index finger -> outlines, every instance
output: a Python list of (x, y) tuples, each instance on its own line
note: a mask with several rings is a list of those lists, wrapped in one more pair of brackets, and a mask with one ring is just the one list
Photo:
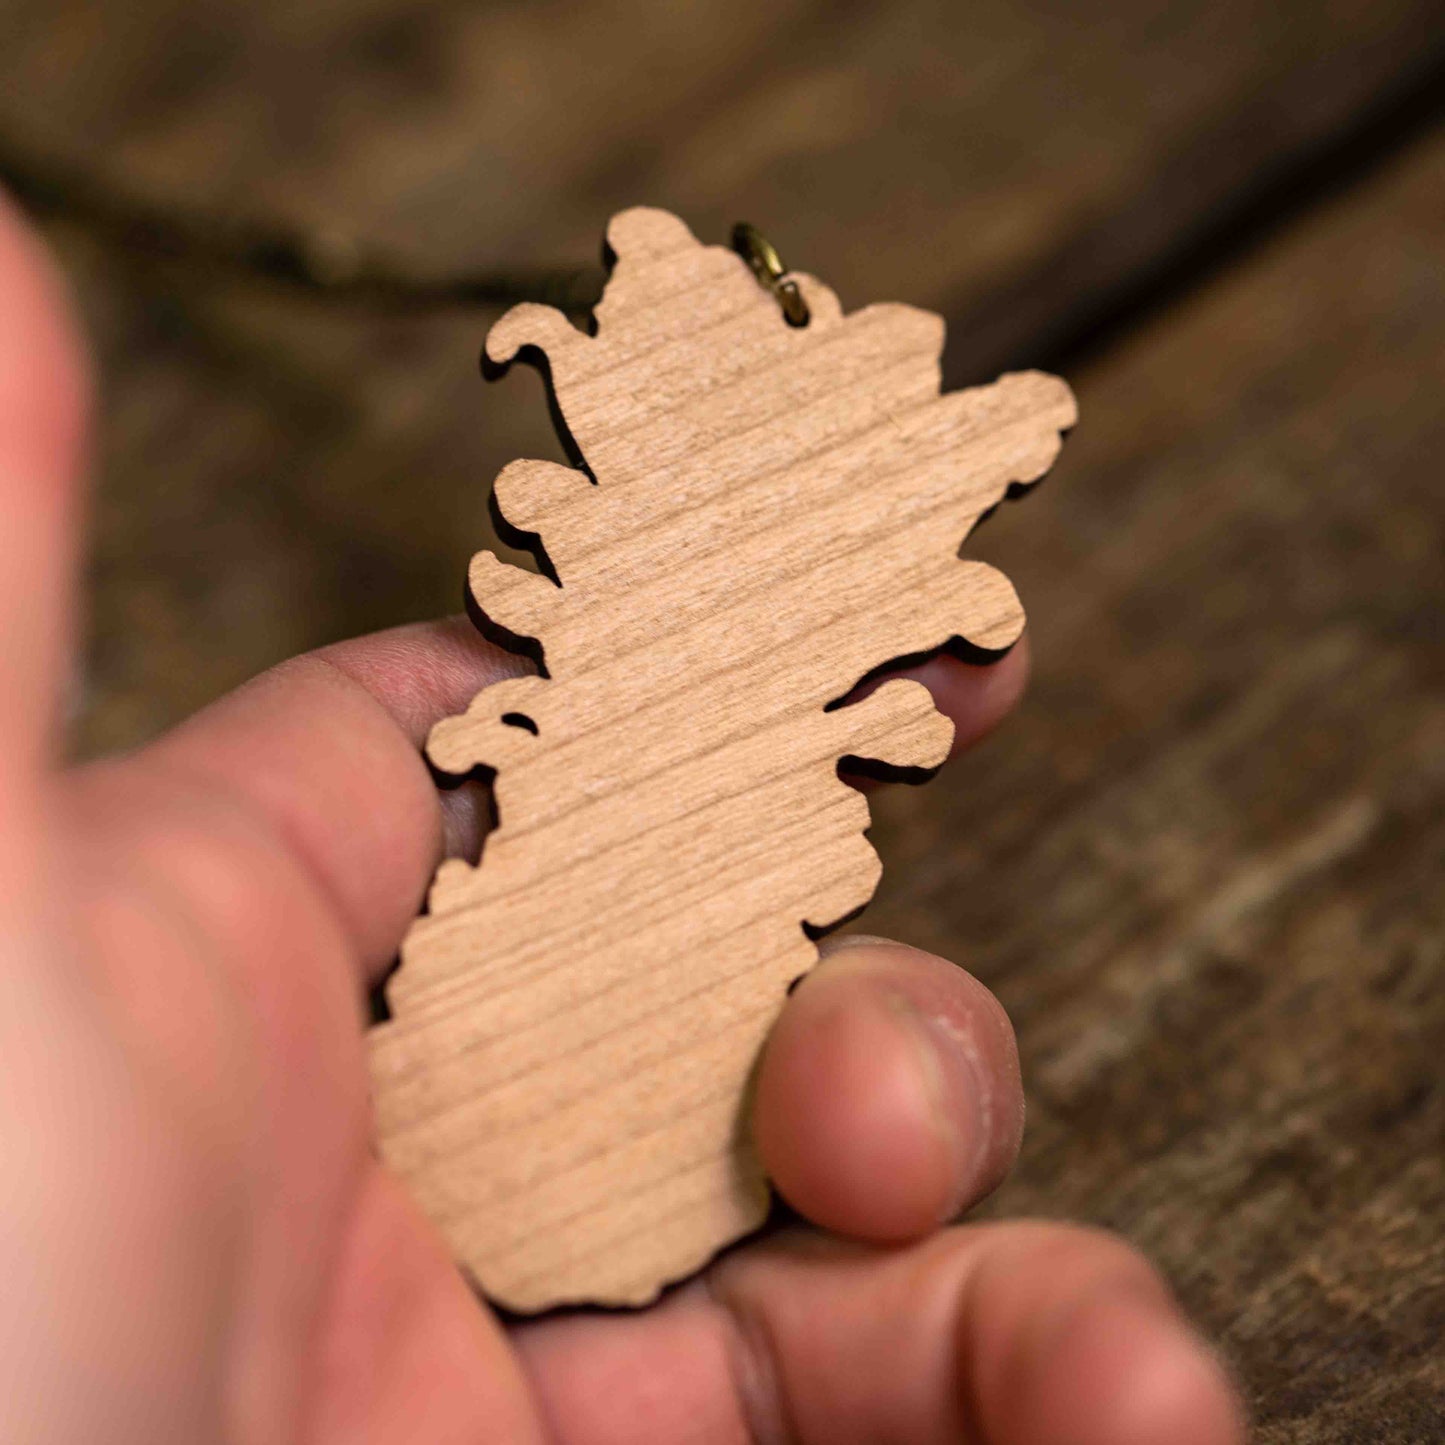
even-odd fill
[[(476, 692), (489, 683), (530, 670), (529, 663), (484, 641), (464, 618), (451, 618), (344, 642), (280, 665), (195, 716), (142, 755), (203, 777), (264, 815), (321, 884), (347, 929), (368, 982), (374, 982), (391, 962), (443, 849), (443, 809), (419, 746), (439, 718), (463, 711)], [(943, 657), (914, 670), (955, 724), (960, 742), (972, 741), (997, 722), (1018, 695), (1028, 664), (1018, 648), (995, 664), (977, 668)], [(476, 816), (463, 816), (455, 832), (476, 834)], [(459, 812), (475, 814), (476, 801), (463, 799)]]
[(404, 930), (415, 914), (445, 844), (440, 796), (420, 750), (427, 731), (438, 718), (463, 709), (476, 692), (495, 680), (527, 670), (529, 664), (485, 642), (463, 617), (408, 626), (340, 643), (283, 663), (206, 708), (138, 756), (138, 765), (158, 764), (203, 779), (263, 818), (324, 893), (349, 939), (367, 983), (374, 983), (393, 959)]

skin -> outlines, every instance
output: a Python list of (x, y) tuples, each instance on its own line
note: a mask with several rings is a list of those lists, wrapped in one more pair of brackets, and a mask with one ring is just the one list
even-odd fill
[[(279, 666), (134, 755), (65, 772), (53, 760), (58, 696), (71, 669), (78, 495), (86, 448), (89, 381), (56, 274), (14, 212), (0, 206), (0, 1159), (0, 1437), (11, 1442), (450, 1442), (973, 1441), (1001, 1445), (1228, 1445), (1243, 1436), (1232, 1388), (1148, 1264), (1115, 1238), (1053, 1223), (945, 1225), (1000, 1182), (1016, 1156), (1024, 1113), (1013, 1034), (997, 1001), (961, 968), (894, 943), (849, 938), (792, 994), (762, 1061), (753, 1124), (769, 1171), (803, 1223), (732, 1252), (646, 1312), (501, 1322), (469, 1292), (431, 1228), (371, 1153), (363, 1043), (365, 992), (387, 966), (441, 853), (476, 836), (475, 800), (463, 790), (440, 801), (417, 752), (427, 727), (515, 664), (454, 619), (345, 643)], [(918, 670), (968, 746), (1018, 699), (1028, 667), (1023, 646), (989, 670), (942, 659)]]

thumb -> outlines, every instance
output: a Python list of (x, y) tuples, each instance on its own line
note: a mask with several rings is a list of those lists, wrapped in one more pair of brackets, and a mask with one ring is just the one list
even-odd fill
[(53, 751), (59, 699), (69, 665), (78, 510), (76, 481), (81, 465), (88, 415), (89, 377), (61, 279), (52, 261), (12, 204), (0, 194), (0, 809), (7, 810), (33, 789)]

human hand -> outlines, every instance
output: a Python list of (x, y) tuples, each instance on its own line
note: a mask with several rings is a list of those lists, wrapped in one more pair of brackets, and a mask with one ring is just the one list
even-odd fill
[[(0, 211), (0, 933), (6, 953), (0, 975), (0, 1436), (10, 1442), (389, 1442), (852, 1441), (1220, 1445), (1240, 1439), (1237, 1407), (1219, 1366), (1187, 1328), (1158, 1278), (1127, 1246), (1096, 1232), (1045, 1224), (943, 1225), (999, 1183), (1017, 1151), (1023, 1110), (1012, 1031), (994, 998), (963, 970), (895, 943), (845, 939), (790, 997), (761, 1064), (753, 1123), (764, 1163), (805, 1225), (738, 1248), (649, 1311), (502, 1323), (476, 1301), (435, 1234), (370, 1151), (363, 1033), (367, 992), (388, 966), (444, 846), (464, 849), (477, 833), (476, 802), (465, 789), (439, 799), (417, 749), (430, 724), (516, 665), (458, 621), (411, 627), (326, 649), (276, 668), (133, 756), (62, 772), (50, 755), (69, 652), (77, 474), (84, 450), (85, 374), (50, 267), (12, 213)], [(965, 745), (991, 728), (1022, 690), (1023, 646), (989, 670), (940, 659), (919, 670)]]

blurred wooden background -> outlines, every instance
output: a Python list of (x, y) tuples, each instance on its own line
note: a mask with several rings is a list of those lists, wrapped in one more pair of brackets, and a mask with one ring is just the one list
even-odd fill
[(709, 240), (746, 217), (852, 305), (898, 297), (945, 313), (953, 385), (1020, 363), (1060, 367), (1078, 387), (1084, 420), (1047, 485), (991, 521), (974, 548), (1013, 576), (1032, 616), (1037, 681), (1018, 719), (926, 789), (893, 791), (875, 804), (886, 884), (863, 924), (960, 959), (999, 991), (1019, 1026), (1032, 1112), (1022, 1166), (987, 1211), (1074, 1215), (1121, 1229), (1160, 1261), (1241, 1374), (1265, 1442), (1445, 1439), (1445, 626), (1445, 14), (1436, 0), (1127, 0), (1123, 5), (776, 0), (771, 6), (425, 0), (8, 0), (0, 9), (0, 173), (38, 213), (73, 277), (102, 362), (102, 437), (89, 566), (89, 644), (74, 719), (80, 752), (133, 744), (270, 662), (328, 639), (456, 608), (467, 556), (486, 541), (489, 479), (511, 456), (558, 456), (537, 383), (521, 375), (484, 390), (475, 368), (493, 278), (591, 267), (604, 218), (637, 200), (674, 208)]

